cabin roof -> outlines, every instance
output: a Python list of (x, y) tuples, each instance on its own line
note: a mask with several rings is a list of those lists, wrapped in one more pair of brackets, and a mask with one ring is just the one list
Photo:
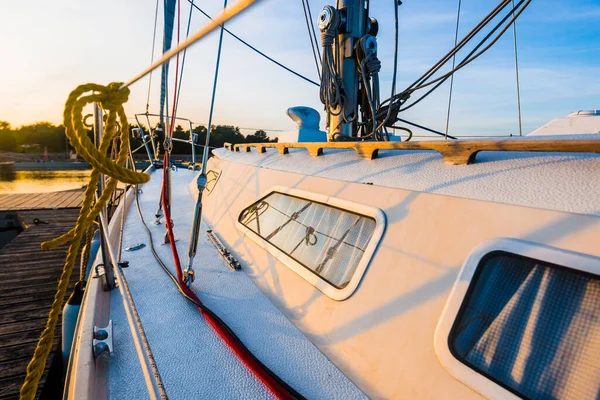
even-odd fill
[[(266, 153), (248, 152), (234, 152), (223, 148), (212, 151), (219, 159), (265, 168), (333, 179), (467, 198), (584, 214), (600, 215), (600, 155), (589, 153), (551, 153), (492, 151), (479, 153), (476, 163), (468, 165), (447, 165), (437, 151), (391, 151), (381, 150), (377, 159), (371, 160), (361, 159), (355, 150), (325, 148), (323, 156), (313, 157), (304, 149), (290, 149), (287, 155), (279, 155), (276, 149), (266, 149)], [(584, 135), (588, 139), (600, 139), (600, 135)]]

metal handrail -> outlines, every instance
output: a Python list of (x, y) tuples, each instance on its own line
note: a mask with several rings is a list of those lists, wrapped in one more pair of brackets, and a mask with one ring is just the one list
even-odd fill
[[(138, 126), (142, 133), (146, 133), (138, 117), (145, 116), (148, 124), (149, 133), (143, 136), (143, 140), (151, 163), (158, 160), (156, 157), (157, 154), (156, 147), (149, 117), (160, 117), (160, 115), (148, 113), (143, 113), (135, 114), (135, 118)], [(196, 171), (196, 146), (200, 146), (195, 143), (196, 135), (193, 130), (193, 122), (187, 118), (166, 116), (166, 124), (168, 125), (170, 120), (176, 120), (187, 121), (189, 125), (189, 139), (185, 140), (177, 138), (171, 138), (171, 140), (190, 144), (191, 146), (192, 164), (192, 170)], [(152, 158), (148, 144), (149, 142), (152, 143), (154, 158)], [(140, 145), (133, 153), (141, 148)], [(147, 141), (145, 136), (149, 136)]]

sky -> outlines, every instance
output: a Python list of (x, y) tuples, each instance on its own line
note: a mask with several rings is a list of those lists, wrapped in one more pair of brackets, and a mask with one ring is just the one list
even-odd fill
[[(0, 19), (0, 118), (16, 126), (44, 121), (60, 124), (64, 102), (70, 91), (80, 84), (91, 82), (105, 84), (115, 81), (127, 81), (150, 64), (156, 0), (50, 1), (34, 0), (27, 2), (2, 0)], [(517, 22), (520, 84), (524, 134), (553, 119), (583, 109), (600, 109), (600, 0), (534, 0)], [(253, 52), (225, 33), (213, 123), (253, 129), (291, 130), (296, 126), (285, 114), (287, 108), (298, 105), (309, 106), (319, 111), (324, 126), (324, 114), (317, 87), (300, 79)], [(449, 134), (462, 135), (497, 135), (518, 134), (516, 90), (512, 29), (491, 50), (455, 75)], [(268, 55), (313, 80), (318, 80), (300, 0), (265, 0), (226, 25), (229, 29)], [(453, 46), (456, 20), (457, 0), (404, 0), (400, 10), (398, 88), (404, 88), (425, 71)], [(187, 53), (178, 115), (202, 124), (208, 120), (218, 38), (216, 31), (191, 48)], [(371, 15), (379, 21), (379, 56), (383, 65), (380, 75), (382, 93), (389, 93), (391, 85), (394, 47), (393, 0), (372, 0)], [(402, 114), (403, 118), (440, 130), (445, 128), (449, 87), (448, 82), (423, 102)], [(462, 0), (459, 39), (497, 4), (498, 0)], [(126, 111), (129, 116), (145, 112), (149, 79), (145, 78), (133, 85)], [(158, 112), (160, 73), (154, 73), (150, 90), (150, 112)], [(220, 1), (195, 0), (197, 5), (211, 15), (218, 15), (223, 5)], [(187, 1), (181, 0), (181, 36), (185, 36), (190, 7)], [(198, 30), (208, 20), (195, 10), (192, 15), (191, 32)], [(324, 6), (335, 1), (310, 0), (314, 19)], [(157, 56), (162, 38), (162, 12), (159, 17)]]

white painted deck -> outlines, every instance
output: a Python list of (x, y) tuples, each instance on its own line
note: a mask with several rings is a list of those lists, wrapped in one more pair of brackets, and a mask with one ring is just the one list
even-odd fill
[[(150, 251), (147, 236), (133, 203), (129, 209), (124, 228), (123, 248), (138, 243), (146, 243), (146, 248), (133, 252), (123, 251), (122, 259), (129, 261), (129, 268), (124, 271), (168, 396), (173, 399), (208, 398), (215, 399), (270, 398), (271, 396), (212, 330), (195, 307), (181, 296), (174, 285), (154, 259)], [(196, 279), (192, 287), (202, 301), (226, 322), (262, 362), (303, 395), (311, 399), (341, 399), (364, 398), (364, 394), (350, 381), (261, 293), (243, 271), (234, 272), (226, 265), (205, 235), (207, 227), (203, 224), (195, 265)], [(147, 398), (147, 392), (126, 320), (119, 292), (115, 290), (111, 295), (110, 317), (113, 321), (114, 335), (114, 356), (109, 360), (109, 398)], [(196, 174), (185, 170), (172, 173), (173, 203), (172, 214), (179, 253), (185, 269), (188, 261), (187, 251), (194, 201), (188, 192), (188, 184)], [(157, 252), (174, 273), (170, 246), (161, 244), (166, 226), (152, 224), (158, 203), (162, 171), (157, 171), (140, 195), (140, 204), (146, 221), (153, 234)]]

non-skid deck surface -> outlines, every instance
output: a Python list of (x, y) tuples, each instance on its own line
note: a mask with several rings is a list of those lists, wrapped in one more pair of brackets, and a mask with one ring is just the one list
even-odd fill
[[(123, 259), (129, 261), (129, 268), (124, 271), (168, 396), (172, 399), (205, 398), (217, 399), (270, 398), (266, 390), (229, 350), (207, 324), (196, 308), (181, 296), (173, 284), (153, 258), (148, 247), (148, 239), (133, 204), (129, 209), (125, 225), (123, 248), (138, 243), (146, 244), (145, 248), (132, 252), (123, 252)], [(203, 225), (195, 264), (196, 280), (192, 287), (202, 301), (226, 322), (260, 360), (307, 398), (342, 399), (365, 397), (299, 330), (278, 311), (243, 272), (229, 269), (205, 235), (207, 227)], [(113, 291), (111, 299), (111, 316), (114, 332), (114, 354), (109, 363), (109, 394), (111, 398), (147, 398), (147, 393), (137, 356), (134, 350), (119, 291)], [(178, 250), (185, 268), (188, 260), (187, 249), (194, 202), (188, 191), (188, 184), (193, 178), (193, 172), (180, 170), (173, 173), (173, 215)], [(153, 234), (158, 253), (175, 273), (169, 246), (160, 244), (165, 230), (164, 225), (151, 224), (158, 204), (161, 170), (143, 187), (140, 202), (144, 217)]]
[[(65, 259), (67, 246), (49, 250), (41, 250), (40, 243), (65, 233), (74, 226), (79, 209), (64, 209), (62, 210), (41, 210), (19, 211), (19, 216), (30, 226), (0, 251), (0, 399), (16, 399), (19, 395), (19, 389), (24, 381), (26, 368), (33, 354), (38, 339), (45, 326)], [(54, 347), (45, 366), (48, 370), (55, 350), (59, 348), (61, 327), (60, 320), (55, 332)], [(70, 293), (74, 284), (79, 277), (76, 270), (71, 277), (68, 293)], [(47, 370), (40, 382), (40, 389), (45, 385)], [(35, 218), (46, 223), (33, 224)]]

